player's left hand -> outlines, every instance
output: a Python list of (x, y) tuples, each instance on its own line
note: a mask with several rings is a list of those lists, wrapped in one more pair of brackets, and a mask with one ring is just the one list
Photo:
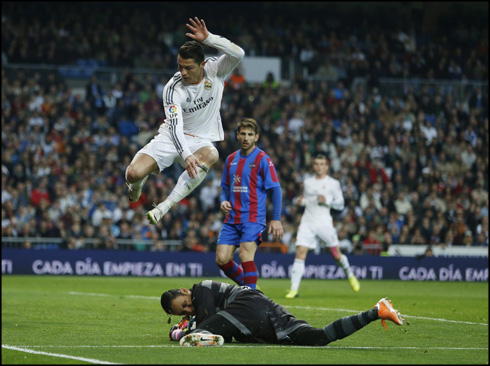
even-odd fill
[(209, 34), (207, 28), (203, 19), (199, 20), (196, 16), (194, 19), (190, 18), (189, 19), (190, 24), (186, 24), (187, 28), (194, 33), (186, 33), (186, 37), (187, 36), (197, 41), (202, 42), (207, 38)]
[(275, 220), (271, 220), (268, 231), (268, 233), (271, 233), (272, 231), (274, 241), (280, 241), (280, 240), (284, 234), (283, 226), (282, 225), (281, 221)]
[(328, 207), (330, 207), (332, 203), (333, 199), (331, 196), (318, 195), (318, 201), (320, 205), (324, 205)]
[(192, 155), (190, 155), (185, 159), (186, 169), (189, 175), (192, 179), (196, 177), (198, 173), (198, 169), (201, 165), (199, 160), (196, 156)]

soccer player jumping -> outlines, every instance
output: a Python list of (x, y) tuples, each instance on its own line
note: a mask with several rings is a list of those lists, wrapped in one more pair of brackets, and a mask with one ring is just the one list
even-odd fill
[[(253, 118), (246, 118), (238, 123), (237, 138), (241, 148), (227, 157), (222, 177), (220, 198), (221, 204), (220, 209), (226, 216), (217, 241), (216, 262), (219, 268), (230, 278), (240, 285), (246, 285), (254, 289), (256, 288), (258, 274), (254, 259), (255, 253), (262, 240), (262, 233), (266, 227), (266, 208), (267, 190), (272, 192), (273, 213), (267, 233), (272, 233), (274, 242), (280, 240), (284, 233), (281, 221), (282, 199), (282, 191), (273, 162), (267, 154), (256, 146), (259, 136), (259, 126)], [(241, 266), (233, 261), (233, 255), (238, 247)]]
[[(167, 198), (146, 214), (151, 224), (155, 225), (171, 208), (194, 190), (203, 180), (211, 166), (217, 161), (219, 154), (212, 142), (223, 140), (224, 134), (219, 110), (221, 103), (225, 79), (237, 66), (244, 57), (244, 50), (228, 40), (209, 32), (204, 21), (196, 17), (185, 24), (191, 32), (185, 34), (194, 41), (187, 41), (178, 51), (177, 62), (179, 71), (171, 78), (164, 88), (162, 96), (166, 119), (160, 127), (156, 136), (136, 154), (125, 173), (129, 191), (129, 201), (136, 202), (139, 198), (144, 184), (151, 173), (157, 174), (178, 161), (186, 169), (179, 178), (174, 188)], [(215, 48), (224, 53), (222, 56), (204, 59), (204, 49), (202, 44)]]
[(352, 271), (347, 257), (339, 249), (337, 233), (330, 213), (330, 209), (342, 210), (344, 207), (344, 200), (340, 182), (328, 175), (329, 164), (326, 155), (319, 154), (314, 158), (313, 165), (315, 176), (304, 181), (304, 196), (299, 196), (297, 204), (306, 207), (299, 226), (296, 243), (297, 248), (292, 270), (291, 275), (291, 287), (289, 291), (286, 295), (286, 298), (294, 298), (298, 296), (298, 292), (302, 277), (305, 271), (305, 262), (309, 249), (313, 249), (318, 246), (321, 240), (325, 243), (329, 251), (337, 263), (343, 270), (353, 290), (358, 293), (360, 285)]

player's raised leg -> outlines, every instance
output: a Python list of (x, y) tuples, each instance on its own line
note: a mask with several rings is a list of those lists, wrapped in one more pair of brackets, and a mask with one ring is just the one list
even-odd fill
[(398, 325), (403, 325), (405, 320), (397, 309), (393, 308), (392, 301), (387, 298), (381, 298), (378, 302), (374, 307), (374, 309), (377, 309), (379, 318), (381, 319), (381, 323), (387, 332), (386, 319)]
[(141, 194), (143, 186), (148, 178), (148, 175), (154, 172), (158, 172), (159, 170), (158, 166), (155, 160), (150, 156), (144, 153), (137, 153), (133, 158), (130, 164), (127, 168), (125, 172), (125, 178), (127, 183), (128, 189), (128, 197), (131, 202), (137, 202)]
[(176, 204), (191, 193), (199, 184), (201, 184), (210, 168), (218, 159), (219, 155), (217, 150), (213, 145), (202, 147), (192, 154), (199, 160), (199, 166), (196, 167), (197, 171), (195, 177), (191, 178), (187, 169), (181, 174), (174, 188), (167, 198), (161, 203), (157, 205), (151, 210), (146, 215), (151, 224), (156, 225), (165, 214)]
[(360, 289), (360, 285), (351, 268), (347, 256), (341, 253), (340, 249), (338, 245), (327, 248), (331, 254), (336, 261), (338, 265), (342, 268), (353, 291), (358, 292)]

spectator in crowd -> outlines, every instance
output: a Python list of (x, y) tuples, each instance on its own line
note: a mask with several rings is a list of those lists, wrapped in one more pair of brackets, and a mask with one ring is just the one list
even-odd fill
[(368, 236), (364, 239), (363, 244), (364, 248), (364, 252), (370, 255), (379, 255), (382, 249), (381, 242), (376, 238), (375, 231), (374, 229), (370, 229), (368, 233)]

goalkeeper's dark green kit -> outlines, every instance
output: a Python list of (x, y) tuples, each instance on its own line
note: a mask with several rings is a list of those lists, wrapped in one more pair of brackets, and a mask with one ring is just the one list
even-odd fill
[(374, 320), (379, 319), (377, 309), (373, 309), (355, 315), (342, 318), (322, 328), (314, 328), (306, 322), (295, 318), (289, 311), (266, 296), (259, 290), (255, 290), (245, 286), (237, 286), (221, 282), (206, 280), (190, 288), (192, 302), (195, 310), (196, 328), (193, 332), (208, 331), (212, 333), (222, 335), (228, 343), (234, 338), (240, 342), (254, 342), (322, 346), (336, 340), (341, 339), (353, 333)]

